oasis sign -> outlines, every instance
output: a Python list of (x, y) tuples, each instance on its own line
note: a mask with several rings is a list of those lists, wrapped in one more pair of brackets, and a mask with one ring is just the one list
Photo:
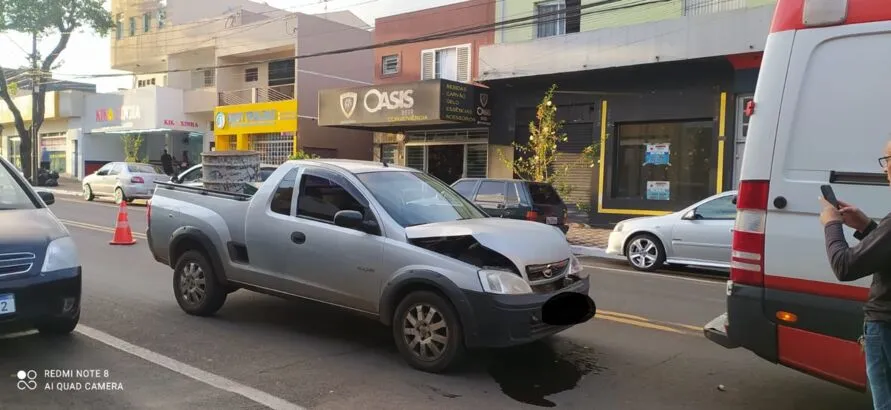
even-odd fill
[(398, 125), (434, 125), (440, 123), (472, 123), (484, 125), (490, 125), (491, 109), (487, 90), (473, 85), (444, 80), (429, 80), (418, 82), (346, 89), (324, 90), (319, 92), (319, 126), (340, 126), (356, 128), (369, 127), (384, 127)]

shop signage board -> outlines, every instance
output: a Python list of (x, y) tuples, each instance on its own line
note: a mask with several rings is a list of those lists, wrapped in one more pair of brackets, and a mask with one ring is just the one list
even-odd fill
[(298, 128), (298, 122), (297, 113), (298, 105), (296, 100), (279, 101), (247, 104), (221, 106), (215, 107), (214, 118), (214, 135), (227, 135), (250, 134), (296, 132)]
[(381, 127), (399, 125), (429, 125), (453, 123), (484, 125), (491, 125), (491, 100), (488, 89), (474, 85), (446, 80), (437, 79), (417, 82), (396, 84), (386, 84), (355, 88), (322, 90), (319, 94), (319, 126)]

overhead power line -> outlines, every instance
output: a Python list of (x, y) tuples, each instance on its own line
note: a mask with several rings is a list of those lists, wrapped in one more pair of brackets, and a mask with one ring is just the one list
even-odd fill
[[(602, 13), (638, 7), (653, 4), (666, 3), (674, 0), (649, 0), (615, 7), (592, 10), (581, 12), (583, 10), (626, 1), (628, 0), (606, 0), (606, 1), (585, 5), (570, 10), (564, 9), (530, 16), (522, 17), (460, 29), (403, 39), (394, 40), (363, 46), (351, 47), (299, 55), (291, 57), (295, 60), (363, 51), (386, 47), (397, 46), (458, 37), (494, 31), (500, 29), (508, 29), (537, 24), (537, 20), (549, 17), (554, 17), (558, 19)], [(139, 73), (141, 75), (165, 74), (183, 72), (197, 72), (215, 69), (240, 67), (258, 65), (281, 60), (281, 58), (207, 66), (185, 69), (178, 69)], [(107, 74), (97, 74), (71, 75), (75, 78), (108, 78), (132, 76), (132, 73), (109, 73)]]

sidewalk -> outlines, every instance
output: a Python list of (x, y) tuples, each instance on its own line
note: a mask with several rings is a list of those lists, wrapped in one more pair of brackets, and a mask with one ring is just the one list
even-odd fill
[(58, 195), (77, 196), (82, 196), (82, 186), (80, 181), (72, 178), (68, 178), (60, 177), (58, 180), (58, 186), (52, 187), (47, 187), (43, 186), (35, 187), (35, 189), (51, 192)]
[(567, 240), (570, 244), (574, 253), (580, 256), (584, 256), (613, 259), (624, 260), (621, 256), (607, 255), (605, 251), (611, 229), (596, 228), (581, 224), (576, 223), (572, 223), (567, 234)]

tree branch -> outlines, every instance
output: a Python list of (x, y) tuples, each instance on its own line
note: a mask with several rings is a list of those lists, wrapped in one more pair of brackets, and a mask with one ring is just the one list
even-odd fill
[(45, 83), (45, 76), (50, 72), (54, 63), (67, 46), (73, 29), (76, 28), (76, 22), (69, 19), (67, 22), (57, 22), (56, 27), (61, 34), (59, 39), (56, 45), (52, 51), (44, 60), (41, 66), (40, 79), (36, 84), (32, 84), (32, 87), (37, 87), (36, 115), (34, 127), (38, 131), (44, 122), (45, 110), (45, 96), (46, 92)]
[(27, 133), (24, 123), (24, 120), (20, 111), (14, 103), (13, 99), (9, 92), (8, 82), (5, 76), (5, 72), (0, 67), (0, 97), (6, 104), (13, 115), (15, 126), (20, 137), (24, 137)]

